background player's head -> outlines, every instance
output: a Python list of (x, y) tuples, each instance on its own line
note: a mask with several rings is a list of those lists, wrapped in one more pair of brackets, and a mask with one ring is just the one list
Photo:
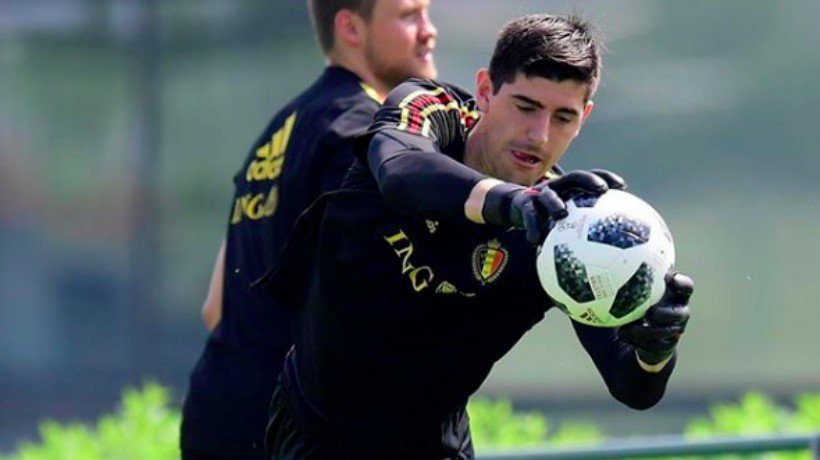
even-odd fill
[(383, 95), (407, 78), (413, 77), (434, 78), (437, 72), (433, 58), (437, 32), (429, 17), (429, 5), (431, 0), (308, 0), (308, 6), (319, 45), (331, 64), (343, 66), (353, 71)]
[(499, 179), (531, 186), (559, 160), (578, 133), (593, 107), (591, 99), (598, 85), (602, 67), (601, 46), (591, 24), (576, 16), (529, 15), (512, 21), (505, 25), (500, 34), (488, 69), (479, 70), (476, 77), (476, 99), (483, 116), (471, 134), (465, 158), (468, 165)]

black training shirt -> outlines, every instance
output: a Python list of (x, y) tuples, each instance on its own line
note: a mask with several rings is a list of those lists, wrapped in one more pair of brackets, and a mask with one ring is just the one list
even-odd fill
[(286, 351), (291, 347), (290, 314), (263, 292), (251, 290), (249, 286), (276, 262), (299, 214), (321, 193), (338, 187), (353, 158), (354, 138), (369, 126), (378, 107), (373, 90), (352, 73), (339, 67), (329, 67), (309, 88), (278, 112), (253, 145), (244, 163), (234, 178), (235, 192), (230, 212), (227, 236), (222, 313), (221, 321), (209, 338), (203, 354), (192, 374), (185, 405), (182, 438), (182, 448), (232, 446), (257, 444), (260, 450), (267, 419), (267, 409)]

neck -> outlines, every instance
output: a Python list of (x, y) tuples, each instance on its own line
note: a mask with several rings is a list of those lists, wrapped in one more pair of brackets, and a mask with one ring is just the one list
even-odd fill
[(482, 121), (480, 118), (469, 133), (465, 143), (465, 149), (463, 159), (464, 164), (474, 170), (486, 174), (484, 166), (482, 162), (480, 153), (483, 143)]
[(361, 53), (348, 53), (338, 50), (333, 50), (327, 55), (326, 64), (344, 68), (355, 74), (365, 83), (372, 87), (378, 94), (383, 101), (391, 89), (385, 82), (377, 78), (364, 57)]

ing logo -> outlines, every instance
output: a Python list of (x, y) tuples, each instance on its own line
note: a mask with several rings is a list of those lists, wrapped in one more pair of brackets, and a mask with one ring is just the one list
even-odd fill
[(250, 193), (244, 195), (240, 197), (236, 198), (231, 218), (231, 225), (234, 225), (246, 219), (253, 220), (257, 220), (274, 215), (278, 205), (278, 187), (275, 183), (267, 194), (263, 193), (254, 194)]
[(396, 233), (382, 238), (390, 245), (394, 252), (401, 262), (401, 274), (408, 278), (412, 287), (415, 292), (420, 292), (428, 288), (435, 277), (432, 268), (426, 265), (416, 265), (413, 259), (414, 247), (412, 242), (401, 229)]

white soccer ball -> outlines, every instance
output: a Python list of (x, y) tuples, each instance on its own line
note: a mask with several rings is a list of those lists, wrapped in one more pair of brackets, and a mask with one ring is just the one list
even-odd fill
[(643, 200), (625, 191), (611, 190), (598, 197), (580, 197), (567, 202), (568, 217), (557, 222), (539, 250), (536, 266), (539, 278), (544, 289), (557, 305), (575, 321), (598, 327), (613, 327), (622, 325), (642, 317), (648, 308), (660, 300), (665, 290), (665, 275), (674, 267), (675, 253), (673, 239), (667, 226), (658, 212)]

